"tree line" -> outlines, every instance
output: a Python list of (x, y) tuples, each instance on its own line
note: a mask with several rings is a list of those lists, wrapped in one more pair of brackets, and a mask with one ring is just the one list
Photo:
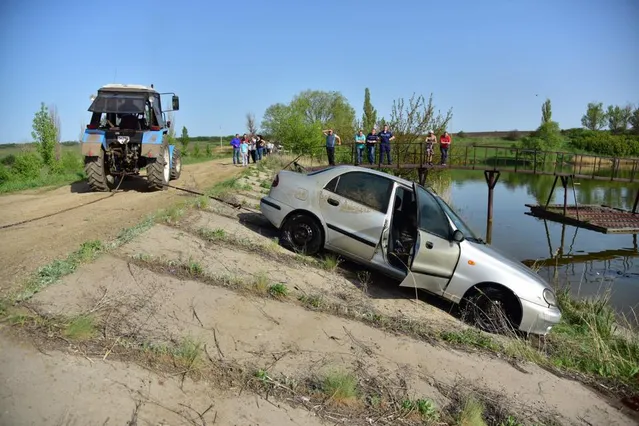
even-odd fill
[(276, 141), (296, 153), (312, 153), (322, 147), (324, 142), (322, 129), (332, 128), (337, 134), (348, 140), (361, 128), (366, 134), (375, 126), (379, 129), (388, 124), (396, 138), (396, 144), (407, 146), (419, 140), (430, 129), (438, 133), (443, 132), (452, 118), (452, 108), (443, 114), (435, 108), (432, 94), (427, 98), (422, 95), (413, 94), (409, 99), (399, 98), (394, 100), (388, 117), (378, 117), (377, 111), (373, 105), (369, 88), (366, 88), (361, 118), (357, 116), (356, 111), (339, 91), (306, 90), (296, 94), (289, 103), (277, 103), (268, 107), (264, 113), (261, 128), (265, 137)]
[(593, 131), (605, 130), (606, 126), (610, 132), (614, 134), (621, 134), (631, 129), (635, 134), (639, 134), (639, 107), (635, 108), (629, 104), (624, 106), (614, 105), (608, 105), (605, 110), (602, 102), (593, 102), (588, 103), (586, 113), (582, 116), (581, 123), (584, 128)]

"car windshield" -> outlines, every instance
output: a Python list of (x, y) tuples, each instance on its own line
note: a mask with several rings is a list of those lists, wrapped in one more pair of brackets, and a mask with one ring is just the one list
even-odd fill
[(484, 243), (482, 239), (476, 236), (472, 230), (443, 199), (436, 195), (435, 194), (435, 198), (440, 206), (451, 220), (454, 223), (455, 227), (463, 233), (465, 238), (473, 242)]

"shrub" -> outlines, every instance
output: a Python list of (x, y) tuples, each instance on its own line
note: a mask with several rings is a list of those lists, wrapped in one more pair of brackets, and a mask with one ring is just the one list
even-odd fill
[(568, 137), (570, 145), (574, 148), (602, 155), (619, 157), (628, 156), (639, 156), (639, 137), (630, 135), (624, 135), (620, 134), (614, 135), (606, 131), (594, 131), (582, 129), (571, 129), (565, 133)]
[(0, 184), (2, 184), (10, 180), (11, 178), (11, 174), (9, 168), (2, 164), (0, 164)]
[(43, 163), (39, 155), (33, 152), (24, 152), (16, 156), (12, 169), (15, 174), (28, 179), (33, 178), (37, 178), (40, 174), (43, 164)]
[(16, 157), (14, 154), (10, 154), (0, 160), (0, 164), (7, 166), (13, 166), (13, 165), (15, 162)]
[(457, 137), (462, 138), (466, 138), (467, 136), (465, 132), (464, 131), (460, 131), (457, 133)]
[(75, 153), (67, 151), (63, 153), (60, 163), (60, 168), (65, 171), (73, 172), (82, 171), (83, 167), (83, 163), (81, 157)]
[(504, 138), (505, 140), (512, 141), (517, 141), (521, 139), (521, 135), (519, 131), (517, 130), (511, 130)]

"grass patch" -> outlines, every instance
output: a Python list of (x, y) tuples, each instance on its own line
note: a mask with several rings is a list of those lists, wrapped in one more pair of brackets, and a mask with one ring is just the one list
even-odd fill
[(182, 201), (168, 207), (157, 212), (155, 216), (156, 221), (163, 223), (170, 224), (174, 224), (178, 222), (184, 215), (186, 213), (189, 206), (187, 202)]
[(64, 259), (57, 259), (50, 263), (38, 269), (33, 277), (27, 281), (23, 289), (15, 298), (16, 301), (26, 300), (44, 288), (56, 282), (61, 278), (75, 271), (80, 264), (93, 260), (106, 249), (102, 242), (98, 240), (84, 242), (79, 249), (70, 254)]
[(281, 283), (277, 283), (272, 285), (268, 287), (268, 293), (272, 296), (278, 298), (283, 298), (287, 296), (288, 294), (288, 289), (285, 284)]
[(338, 267), (341, 262), (341, 261), (338, 256), (337, 256), (333, 254), (329, 254), (325, 256), (320, 260), (320, 262), (321, 268), (325, 270), (330, 272), (334, 272)]
[(80, 315), (67, 322), (64, 328), (63, 335), (68, 338), (74, 340), (79, 340), (79, 341), (91, 339), (97, 334), (97, 330), (94, 318), (88, 315)]
[(252, 286), (255, 292), (261, 295), (268, 294), (271, 286), (269, 278), (265, 272), (258, 272), (253, 276)]
[(441, 331), (439, 335), (441, 339), (449, 343), (456, 345), (486, 349), (492, 351), (497, 351), (501, 349), (501, 346), (490, 336), (476, 329), (469, 328), (461, 331)]
[(203, 358), (204, 346), (202, 342), (191, 337), (185, 337), (173, 343), (157, 343), (143, 342), (137, 345), (145, 355), (152, 357), (146, 359), (150, 361), (154, 364), (161, 363), (167, 363), (182, 370), (192, 371), (198, 368)]
[(543, 348), (553, 365), (562, 369), (571, 370), (623, 382), (639, 389), (639, 336), (636, 329), (629, 325), (620, 324), (614, 311), (609, 302), (609, 293), (597, 298), (578, 300), (572, 299), (566, 290), (557, 292), (558, 303), (562, 312), (562, 320), (550, 333)]
[(40, 176), (32, 178), (18, 178), (5, 181), (0, 184), (0, 194), (8, 193), (30, 189), (34, 189), (38, 188), (47, 187), (55, 188), (70, 184), (74, 182), (84, 180), (85, 176), (83, 172), (68, 172), (57, 174), (52, 174), (44, 173)]
[(431, 424), (437, 422), (440, 418), (438, 410), (433, 401), (426, 399), (419, 399), (415, 400), (407, 398), (401, 402), (401, 407), (407, 417), (416, 414), (423, 419), (426, 424)]
[(357, 398), (357, 385), (358, 381), (356, 376), (351, 373), (339, 371), (334, 371), (327, 374), (324, 378), (321, 389), (324, 394), (331, 400), (341, 403), (349, 402)]
[(475, 398), (471, 396), (466, 399), (464, 403), (461, 411), (459, 415), (457, 424), (460, 426), (487, 426), (483, 416), (484, 411), (484, 407), (482, 403)]

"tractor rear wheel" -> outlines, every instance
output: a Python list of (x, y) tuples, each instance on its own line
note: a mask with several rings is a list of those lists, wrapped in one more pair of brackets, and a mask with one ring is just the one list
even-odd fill
[(180, 151), (176, 148), (173, 149), (173, 150), (171, 170), (170, 177), (171, 180), (176, 180), (180, 178), (182, 166), (181, 157)]
[(167, 190), (170, 177), (170, 172), (169, 151), (168, 146), (163, 147), (158, 156), (154, 161), (146, 166), (147, 172), (147, 177), (149, 189), (154, 190)]
[(101, 192), (110, 192), (115, 186), (115, 177), (111, 174), (106, 166), (104, 150), (100, 149), (100, 152), (98, 156), (85, 157), (85, 164), (84, 169), (87, 176), (88, 183), (92, 191)]

